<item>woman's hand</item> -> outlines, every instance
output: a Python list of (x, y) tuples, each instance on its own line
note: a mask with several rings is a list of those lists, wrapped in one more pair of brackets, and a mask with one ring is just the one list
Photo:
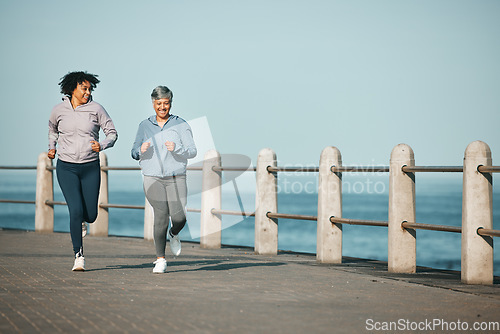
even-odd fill
[(150, 146), (152, 144), (149, 142), (144, 142), (141, 146), (140, 150), (142, 154), (146, 152)]
[(56, 154), (56, 150), (54, 149), (50, 149), (52, 150), (49, 150), (47, 155), (49, 159), (54, 159)]
[(90, 141), (92, 150), (97, 153), (101, 151), (101, 147), (99, 143), (100, 142), (94, 141)]
[(167, 148), (167, 150), (171, 152), (174, 151), (175, 147), (175, 143), (170, 141), (166, 141), (165, 144)]

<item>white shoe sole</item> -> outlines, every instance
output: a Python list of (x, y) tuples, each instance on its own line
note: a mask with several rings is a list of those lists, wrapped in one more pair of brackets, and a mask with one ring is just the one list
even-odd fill
[(167, 269), (167, 262), (164, 262), (165, 265), (163, 269), (156, 268), (157, 263), (155, 262), (157, 261), (154, 262), (155, 266), (153, 269), (153, 274), (161, 274), (166, 273)]
[(153, 274), (162, 274), (166, 273), (166, 271), (153, 271)]
[(80, 257), (76, 259), (75, 260), (74, 265), (72, 269), (72, 271), (85, 271), (85, 261), (84, 257)]

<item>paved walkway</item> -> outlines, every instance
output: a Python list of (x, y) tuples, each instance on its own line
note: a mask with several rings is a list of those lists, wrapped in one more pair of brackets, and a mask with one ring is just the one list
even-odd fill
[(183, 243), (182, 255), (176, 258), (169, 256), (168, 273), (162, 275), (152, 274), (153, 243), (135, 238), (111, 238), (85, 237), (86, 272), (72, 272), (71, 242), (68, 234), (60, 233), (42, 235), (31, 232), (0, 230), (0, 333), (127, 333), (364, 333), (391, 326), (395, 329), (431, 329), (442, 333), (448, 321), (448, 329), (469, 327), (469, 333), (476, 322), (486, 328), (489, 322), (500, 322), (500, 279), (496, 277), (494, 286), (474, 286), (460, 283), (460, 273), (420, 268), (416, 275), (388, 275), (386, 263), (348, 258), (341, 265), (320, 265), (312, 255), (285, 253), (270, 257), (254, 255), (251, 249), (226, 247), (216, 250), (200, 249), (199, 244)]

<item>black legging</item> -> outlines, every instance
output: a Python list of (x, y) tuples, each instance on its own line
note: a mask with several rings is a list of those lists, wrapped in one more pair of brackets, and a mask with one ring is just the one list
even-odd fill
[(85, 163), (70, 163), (58, 160), (56, 168), (58, 182), (67, 203), (70, 217), (70, 232), (73, 245), (73, 249), (75, 254), (79, 253), (83, 256), (82, 227), (82, 222), (93, 223), (97, 217), (98, 211), (98, 199), (100, 184), (100, 167), (99, 160)]

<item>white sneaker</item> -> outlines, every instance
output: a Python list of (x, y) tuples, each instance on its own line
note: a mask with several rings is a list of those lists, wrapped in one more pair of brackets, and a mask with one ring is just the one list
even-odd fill
[(155, 261), (152, 263), (156, 265), (155, 266), (153, 270), (153, 273), (165, 273), (166, 271), (167, 266), (167, 262), (165, 258), (160, 258)]
[(88, 229), (87, 224), (86, 222), (82, 222), (82, 238), (86, 236), (87, 234)]
[(76, 256), (75, 258), (74, 265), (72, 269), (74, 271), (84, 271), (85, 269), (85, 260), (83, 256)]
[(170, 241), (170, 247), (171, 251), (175, 256), (179, 256), (181, 252), (181, 243), (178, 235), (174, 236), (173, 236), (169, 233), (168, 233)]

